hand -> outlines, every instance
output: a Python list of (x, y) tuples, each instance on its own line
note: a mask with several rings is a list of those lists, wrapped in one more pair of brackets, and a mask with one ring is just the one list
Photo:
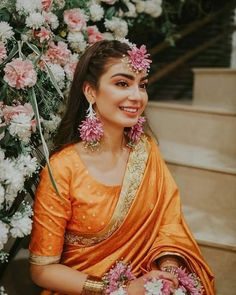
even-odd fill
[(145, 294), (145, 290), (144, 285), (145, 284), (147, 279), (151, 279), (153, 278), (160, 279), (164, 279), (170, 281), (172, 285), (171, 288), (173, 291), (178, 288), (178, 281), (176, 277), (172, 274), (167, 272), (156, 270), (152, 270), (146, 274), (136, 279), (132, 280), (126, 289), (128, 294), (129, 295), (143, 295)]

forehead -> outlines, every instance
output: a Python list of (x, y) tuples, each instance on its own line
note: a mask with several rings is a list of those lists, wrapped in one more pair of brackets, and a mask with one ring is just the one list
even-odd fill
[(108, 77), (108, 78), (114, 75), (119, 73), (122, 74), (126, 74), (131, 75), (135, 78), (139, 79), (147, 76), (147, 72), (146, 71), (142, 71), (138, 73), (135, 72), (130, 69), (127, 64), (120, 59), (114, 59), (110, 61), (109, 61), (106, 67), (106, 71), (104, 73), (101, 78), (104, 76), (104, 77)]

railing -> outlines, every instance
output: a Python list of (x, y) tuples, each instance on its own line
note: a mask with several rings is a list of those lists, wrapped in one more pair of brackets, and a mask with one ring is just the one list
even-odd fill
[[(171, 73), (191, 59), (200, 53), (204, 51), (213, 45), (221, 39), (226, 35), (236, 30), (236, 26), (231, 26), (208, 41), (202, 44), (195, 48), (188, 51), (183, 55), (176, 60), (166, 65), (162, 68), (158, 70), (149, 77), (149, 83), (152, 84), (157, 81)], [(203, 19), (195, 21), (183, 30), (177, 34), (174, 40), (176, 42), (191, 34), (195, 32), (199, 29), (214, 21), (216, 18), (221, 16), (228, 11), (232, 10), (236, 4), (235, 0), (229, 4), (226, 4), (222, 10), (216, 12), (209, 15)], [(169, 42), (164, 41), (156, 46), (150, 50), (151, 55), (153, 56), (161, 51), (165, 50), (171, 46)]]

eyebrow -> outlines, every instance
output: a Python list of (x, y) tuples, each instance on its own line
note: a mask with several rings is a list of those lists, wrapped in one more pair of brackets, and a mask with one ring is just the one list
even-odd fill
[[(111, 78), (113, 78), (117, 76), (121, 76), (125, 77), (130, 80), (134, 81), (135, 79), (136, 78), (132, 75), (124, 73), (118, 73), (111, 76)], [(139, 80), (142, 81), (148, 79), (148, 78), (149, 77), (147, 75), (143, 77)]]

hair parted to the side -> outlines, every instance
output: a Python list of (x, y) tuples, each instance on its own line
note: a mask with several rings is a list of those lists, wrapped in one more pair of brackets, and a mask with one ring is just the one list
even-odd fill
[(89, 104), (83, 92), (83, 86), (85, 81), (89, 82), (98, 90), (100, 77), (103, 75), (112, 59), (122, 58), (124, 54), (127, 55), (127, 51), (131, 49), (128, 44), (115, 40), (103, 40), (98, 42), (97, 42), (87, 49), (80, 58), (75, 71), (74, 78), (72, 82), (66, 107), (66, 110), (59, 127), (54, 142), (55, 150), (58, 150), (69, 144), (79, 142), (81, 140), (78, 128), (81, 123), (85, 118)]

